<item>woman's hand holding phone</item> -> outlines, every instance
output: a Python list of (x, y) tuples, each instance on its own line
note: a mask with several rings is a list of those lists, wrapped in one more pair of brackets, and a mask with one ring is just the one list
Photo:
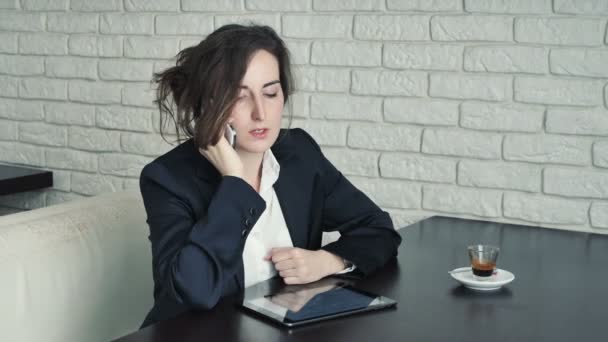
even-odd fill
[[(222, 176), (233, 176), (243, 178), (243, 163), (233, 147), (227, 139), (226, 133), (224, 134), (216, 145), (210, 146), (205, 149), (199, 148), (199, 152), (215, 166)], [(225, 130), (231, 129), (229, 126)]]

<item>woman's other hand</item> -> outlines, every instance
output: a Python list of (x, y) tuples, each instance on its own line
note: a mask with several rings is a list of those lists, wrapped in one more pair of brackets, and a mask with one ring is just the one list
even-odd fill
[(316, 281), (329, 275), (337, 273), (345, 268), (345, 264), (341, 258), (324, 250), (318, 250), (314, 251), (293, 247), (281, 247), (271, 249), (266, 259), (272, 261), (276, 269), (286, 284), (304, 284)]
[(223, 135), (215, 146), (210, 145), (205, 149), (199, 148), (199, 152), (215, 166), (222, 176), (231, 176), (243, 178), (243, 163), (233, 147), (229, 143)]

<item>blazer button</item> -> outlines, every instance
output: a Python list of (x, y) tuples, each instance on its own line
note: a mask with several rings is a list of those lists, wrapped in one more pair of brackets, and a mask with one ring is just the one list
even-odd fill
[(243, 229), (242, 232), (242, 237), (244, 238), (247, 234), (248, 230), (247, 229)]
[(256, 213), (255, 207), (254, 209), (253, 207), (249, 209), (249, 214), (252, 216), (254, 216)]
[(243, 223), (245, 227), (249, 227), (250, 225), (250, 220), (247, 218), (246, 218)]

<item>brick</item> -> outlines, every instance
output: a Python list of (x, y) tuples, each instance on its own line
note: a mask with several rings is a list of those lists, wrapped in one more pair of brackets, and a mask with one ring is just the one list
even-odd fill
[(341, 122), (331, 122), (315, 120), (297, 120), (290, 126), (293, 128), (302, 128), (312, 136), (319, 145), (324, 146), (346, 146), (348, 124)]
[(95, 152), (113, 152), (121, 150), (121, 137), (120, 132), (99, 129), (73, 126), (69, 128), (68, 139), (68, 145), (70, 148)]
[(123, 189), (127, 190), (130, 189), (140, 189), (139, 183), (139, 179), (135, 178), (136, 179), (124, 179), (123, 182)]
[(282, 15), (282, 35), (286, 37), (299, 38), (337, 38), (347, 39), (351, 37), (353, 16), (349, 15), (316, 15)]
[(23, 210), (28, 210), (41, 208), (45, 206), (45, 193), (40, 191), (27, 191), (29, 192), (18, 193), (0, 197), (0, 205), (4, 206), (13, 207)]
[(431, 36), (433, 40), (442, 41), (497, 41), (501, 42), (513, 40), (512, 19), (508, 17), (498, 16), (483, 16), (475, 15), (473, 16), (434, 16), (431, 20)]
[(122, 91), (122, 104), (132, 106), (152, 108), (157, 108), (156, 104), (152, 103), (155, 99), (155, 88), (154, 90), (149, 83), (145, 83), (143, 84), (125, 85)]
[(103, 14), (100, 19), (100, 32), (104, 34), (154, 34), (154, 16), (151, 14), (130, 14)]
[(602, 202), (593, 202), (590, 209), (590, 221), (592, 227), (597, 228), (608, 228), (608, 203)]
[(601, 91), (602, 83), (594, 80), (564, 79), (560, 79), (543, 77), (515, 77), (514, 84), (514, 99), (519, 102), (546, 104), (569, 105), (597, 105), (602, 103), (602, 96)]
[(395, 180), (362, 178), (358, 177), (351, 179), (355, 186), (363, 192), (378, 205), (387, 208), (412, 209), (419, 209), (421, 206), (421, 199), (422, 195), (421, 186), (417, 184), (413, 184)]
[(68, 43), (68, 50), (71, 55), (99, 57), (121, 57), (123, 53), (123, 47), (122, 49), (123, 42), (122, 37), (108, 36), (100, 36), (76, 35), (70, 37)]
[(540, 163), (548, 163), (578, 165), (589, 165), (591, 161), (590, 158), (590, 152), (591, 144), (588, 140), (576, 138), (557, 136), (553, 136), (507, 135), (504, 142), (504, 160)]
[(382, 114), (381, 112), (382, 102), (381, 98), (364, 97), (358, 97), (335, 94), (320, 94), (311, 96), (311, 117), (316, 118), (343, 120), (380, 121)]
[(18, 9), (20, 8), (20, 4), (18, 0), (0, 0), (0, 9)]
[(323, 152), (327, 159), (341, 172), (346, 175), (376, 177), (378, 176), (378, 152), (355, 150), (340, 148), (324, 147)]
[(25, 13), (21, 13), (13, 11), (4, 11), (0, 13), (0, 31), (23, 31), (36, 32), (45, 30), (46, 23), (45, 14)]
[(512, 0), (508, 1), (500, 0), (488, 0), (484, 1), (474, 0), (464, 0), (466, 12), (502, 13), (515, 14), (531, 14), (536, 13), (540, 14), (552, 12), (551, 0)]
[(71, 173), (68, 171), (54, 170), (50, 170), (53, 174), (53, 189), (57, 190), (66, 191), (70, 191), (71, 183)]
[(46, 156), (47, 166), (54, 168), (90, 172), (96, 172), (98, 164), (97, 154), (86, 152), (67, 149), (46, 149)]
[(52, 125), (40, 122), (25, 122), (19, 124), (19, 140), (26, 143), (30, 143), (38, 145), (52, 146), (56, 146), (58, 147), (66, 145), (66, 127)]
[(123, 180), (119, 178), (105, 175), (80, 173), (72, 172), (72, 178), (71, 191), (76, 193), (90, 196), (110, 192), (115, 192), (123, 189)]
[(12, 141), (8, 142), (0, 141), (0, 161), (8, 163), (35, 166), (46, 166), (45, 159), (44, 147), (31, 145)]
[(428, 87), (428, 79), (427, 74), (422, 72), (402, 71), (385, 71), (363, 70), (354, 70), (352, 74), (352, 83), (351, 90), (353, 94), (401, 96), (411, 96), (420, 97), (426, 95)]
[(465, 49), (464, 58), (464, 70), (469, 71), (495, 72), (512, 73), (522, 73), (543, 74), (548, 71), (548, 53), (546, 49), (539, 47), (515, 46), (484, 46), (482, 47), (469, 47)]
[(380, 157), (379, 165), (381, 178), (392, 178), (405, 179), (415, 181), (423, 181), (445, 183), (454, 183), (456, 179), (456, 162), (452, 160), (416, 155), (392, 153), (383, 153)]
[(0, 96), (7, 97), (18, 97), (19, 82), (19, 78), (15, 77), (0, 75)]
[(414, 11), (435, 11), (439, 12), (454, 11), (462, 11), (462, 1), (458, 0), (387, 0), (387, 6), (389, 10)]
[(99, 18), (98, 14), (80, 13), (47, 13), (47, 29), (51, 32), (57, 32), (73, 34), (76, 33), (96, 33), (98, 29)]
[(504, 199), (504, 216), (508, 218), (517, 219), (538, 223), (565, 224), (586, 224), (587, 220), (587, 212), (589, 204), (586, 202), (564, 199), (553, 198), (539, 195), (519, 194), (506, 193)]
[(512, 86), (510, 77), (502, 76), (470, 75), (439, 73), (430, 75), (430, 85), (429, 92), (431, 97), (438, 97), (458, 99), (474, 99), (494, 101), (503, 101), (512, 98)]
[(453, 71), (460, 70), (462, 64), (463, 46), (441, 45), (411, 44), (393, 43), (388, 43), (384, 45), (383, 58), (383, 65), (388, 68), (403, 69), (440, 70)]
[(204, 1), (196, 0), (182, 0), (182, 11), (200, 11), (209, 12), (240, 11), (243, 9), (242, 0), (208, 0)]
[(0, 117), (2, 117), (10, 120), (25, 121), (39, 121), (43, 119), (44, 115), (42, 109), (42, 105), (39, 103), (34, 101), (28, 100), (19, 101), (11, 99), (3, 99), (0, 102)]
[(150, 134), (140, 134), (131, 132), (121, 133), (119, 141), (123, 151), (128, 153), (149, 156), (158, 156), (163, 154), (175, 147), (166, 142), (158, 133)]
[(154, 62), (154, 64), (153, 71), (156, 73), (164, 71), (169, 68), (175, 66), (175, 62), (174, 61), (166, 60), (162, 60), (164, 61), (160, 61)]
[(314, 41), (312, 47), (311, 64), (316, 65), (354, 66), (381, 66), (381, 54), (382, 44), (374, 42), (360, 42)]
[(12, 75), (23, 76), (27, 76), (40, 75), (44, 74), (44, 58), (37, 56), (6, 55), (0, 55), (0, 73)]
[(122, 11), (122, 1), (120, 0), (94, 1), (86, 0), (71, 0), (70, 9), (74, 11), (89, 12), (114, 11)]
[(249, 14), (247, 15), (215, 15), (214, 20), (216, 29), (228, 24), (235, 24), (248, 25), (252, 24), (265, 25), (269, 26), (275, 30), (276, 32), (280, 32), (281, 28), (280, 21), (280, 15), (276, 14)]
[(292, 72), (294, 77), (295, 83), (295, 89), (299, 91), (312, 91), (316, 90), (316, 83), (317, 69), (307, 66), (296, 66), (292, 68)]
[(184, 48), (192, 47), (198, 45), (201, 41), (201, 39), (195, 38), (185, 38), (179, 40), (179, 49), (180, 51), (186, 49)]
[(308, 118), (310, 115), (310, 94), (298, 92), (290, 95), (287, 105), (288, 110), (288, 114), (296, 118)]
[(153, 69), (153, 62), (145, 61), (123, 60), (117, 60), (109, 59), (99, 61), (99, 75), (100, 79), (105, 80), (139, 81), (148, 81), (152, 79)]
[(608, 14), (608, 3), (604, 0), (554, 0), (554, 10), (556, 13), (573, 14), (584, 14), (595, 15)]
[(91, 126), (95, 125), (95, 107), (93, 106), (84, 105), (69, 103), (49, 103), (44, 105), (45, 119), (46, 122), (58, 124), (69, 125)]
[(213, 32), (214, 23), (213, 16), (209, 15), (189, 14), (180, 14), (178, 15), (160, 15), (156, 16), (155, 29), (156, 34), (181, 35), (193, 35), (204, 36)]
[(69, 98), (71, 101), (91, 103), (102, 104), (111, 104), (115, 103), (117, 104), (121, 102), (121, 89), (120, 85), (109, 83), (82, 81), (70, 81), (68, 87)]
[(576, 48), (578, 49), (556, 49), (551, 51), (550, 58), (550, 64), (551, 72), (555, 74), (595, 77), (608, 77), (608, 63), (605, 62), (608, 60), (608, 51)]
[(608, 141), (598, 141), (600, 142), (595, 142), (593, 145), (593, 163), (594, 165), (599, 167), (608, 168)]
[(310, 59), (310, 42), (306, 41), (299, 41), (289, 40), (285, 42), (290, 53), (290, 60), (293, 65), (304, 65), (309, 63)]
[(546, 131), (550, 133), (560, 133), (582, 135), (601, 135), (608, 136), (608, 111), (604, 109), (571, 109), (549, 108), (547, 112)]
[(139, 177), (142, 168), (153, 160), (152, 158), (148, 157), (133, 155), (109, 153), (108, 154), (104, 153), (99, 156), (100, 168), (100, 173), (121, 176)]
[(354, 20), (354, 38), (364, 40), (388, 40), (411, 41), (425, 41), (430, 39), (429, 26), (430, 17), (427, 16), (413, 15), (408, 16), (404, 15), (357, 15)]
[(22, 9), (26, 10), (35, 11), (64, 11), (68, 9), (69, 0), (22, 0)]
[(132, 12), (152, 12), (156, 11), (161, 12), (175, 12), (179, 11), (180, 7), (180, 0), (124, 0), (126, 10)]
[(51, 190), (46, 192), (46, 202), (47, 206), (51, 206), (59, 204), (86, 198), (85, 196), (70, 192), (56, 191)]
[(501, 192), (492, 190), (481, 190), (447, 186), (435, 186), (425, 185), (423, 188), (423, 209), (459, 214), (466, 214), (484, 217), (501, 217)]
[(112, 129), (128, 130), (135, 131), (152, 132), (152, 111), (148, 109), (114, 106), (96, 107), (96, 122), (98, 127)]
[(167, 59), (175, 57), (178, 51), (178, 41), (174, 38), (143, 37), (130, 37), (125, 39), (124, 53), (125, 57), (138, 58), (152, 58)]
[(90, 58), (66, 57), (47, 57), (45, 62), (46, 76), (58, 78), (80, 78), (92, 80), (97, 79), (97, 60)]
[(0, 140), (10, 141), (13, 140), (17, 140), (17, 134), (18, 130), (17, 126), (17, 122), (6, 120), (4, 120), (0, 119)]
[(313, 0), (313, 9), (316, 11), (379, 11), (384, 9), (384, 0), (336, 0), (332, 1), (318, 0)]
[(532, 192), (539, 192), (541, 189), (541, 170), (539, 166), (532, 165), (498, 162), (490, 162), (468, 161), (459, 161), (458, 168), (458, 184), (466, 186), (518, 190)]
[(549, 167), (544, 170), (543, 181), (545, 193), (573, 197), (599, 198), (608, 199), (608, 173), (601, 171), (589, 171), (581, 169), (570, 169)]
[(502, 135), (496, 134), (446, 129), (425, 129), (423, 134), (422, 143), (422, 152), (432, 154), (455, 156), (470, 157), (484, 159), (500, 159), (501, 155), (501, 151)]
[(424, 125), (430, 125), (453, 126), (458, 124), (458, 102), (454, 101), (423, 99), (387, 98), (384, 101), (384, 120), (390, 122), (419, 124)]
[(21, 33), (18, 38), (19, 44), (19, 53), (23, 54), (46, 55), (64, 55), (68, 53), (68, 36), (63, 34), (47, 33)]
[(18, 52), (18, 34), (13, 32), (0, 32), (0, 53), (4, 53), (15, 54)]
[(349, 126), (347, 143), (348, 147), (368, 149), (391, 151), (420, 151), (422, 128), (414, 127), (392, 125), (364, 124), (353, 124)]
[(38, 78), (23, 78), (19, 85), (19, 95), (21, 98), (38, 99), (65, 100), (67, 99), (67, 82), (63, 80), (57, 80)]
[(514, 37), (516, 42), (525, 43), (552, 44), (561, 45), (594, 46), (601, 45), (604, 38), (604, 33), (605, 25), (603, 20), (582, 18), (519, 18), (515, 19)]
[(273, 11), (290, 12), (307, 11), (310, 7), (310, 0), (245, 0), (245, 7), (247, 10), (260, 11)]
[(544, 107), (516, 104), (512, 103), (498, 104), (468, 102), (464, 102), (461, 106), (460, 126), (468, 128), (483, 130), (525, 132), (538, 132), (542, 130), (544, 113)]

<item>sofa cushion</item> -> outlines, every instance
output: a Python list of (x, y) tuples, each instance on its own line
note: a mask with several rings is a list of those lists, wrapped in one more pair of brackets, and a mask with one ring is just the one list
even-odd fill
[(0, 217), (0, 321), (2, 325), (2, 341), (107, 341), (137, 330), (143, 319), (153, 303), (152, 293), (151, 256), (144, 210), (140, 194), (136, 189), (74, 201), (54, 206)]

